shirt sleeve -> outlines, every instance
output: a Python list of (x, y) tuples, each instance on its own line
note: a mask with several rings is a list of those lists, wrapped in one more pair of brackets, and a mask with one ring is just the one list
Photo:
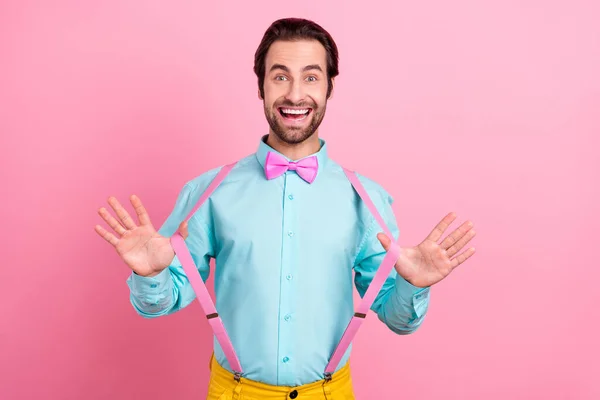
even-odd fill
[[(192, 302), (196, 297), (178, 257), (175, 255), (170, 265), (154, 277), (144, 277), (132, 272), (127, 281), (130, 291), (130, 302), (138, 314), (146, 318), (152, 318), (173, 313), (184, 308)], [(200, 218), (197, 211), (188, 221), (188, 235), (185, 242), (204, 282), (208, 279), (210, 271), (210, 260), (214, 255), (214, 236), (209, 228)], [(199, 196), (194, 189), (188, 182), (180, 192), (173, 210), (158, 231), (163, 236), (170, 237), (176, 232), (179, 226), (194, 206)]]
[[(393, 268), (373, 303), (371, 307), (378, 317), (389, 329), (398, 334), (411, 334), (422, 324), (428, 309), (430, 293), (430, 287), (418, 288), (407, 281)], [(372, 220), (363, 237), (355, 263), (355, 284), (361, 299), (375, 275), (386, 253), (377, 236), (378, 232), (386, 232), (373, 216)], [(377, 207), (384, 221), (390, 230), (394, 239), (398, 239), (399, 231), (394, 213), (391, 206), (393, 199), (388, 195), (382, 196), (386, 200), (379, 202), (382, 207)], [(374, 204), (378, 204), (377, 199), (373, 198)]]

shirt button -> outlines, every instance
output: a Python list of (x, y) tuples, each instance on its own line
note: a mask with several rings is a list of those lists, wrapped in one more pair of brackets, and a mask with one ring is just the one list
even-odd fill
[(286, 277), (287, 280), (291, 280), (292, 278), (292, 274), (287, 274)]
[(292, 237), (294, 233), (291, 231), (289, 231), (288, 234), (289, 237)]
[(287, 197), (291, 200), (295, 199), (293, 198), (295, 197), (291, 194)]
[(152, 288), (156, 288), (157, 286), (158, 285), (154, 283), (149, 286)]
[(291, 319), (291, 315), (287, 314), (287, 316), (286, 314), (284, 318), (285, 320), (286, 321), (290, 321)]
[(294, 391), (290, 392), (289, 396), (291, 399), (295, 399), (298, 395), (298, 391), (296, 390), (292, 390)]
[(283, 358), (283, 362), (286, 363), (289, 361), (289, 356), (288, 358), (287, 356)]

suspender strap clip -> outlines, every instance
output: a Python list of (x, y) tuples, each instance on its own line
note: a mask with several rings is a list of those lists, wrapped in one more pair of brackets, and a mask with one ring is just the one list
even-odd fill
[(327, 382), (331, 381), (332, 377), (332, 376), (331, 372), (325, 372), (324, 375), (325, 382)]
[(363, 319), (366, 318), (366, 314), (365, 313), (355, 312), (354, 316), (356, 317), (363, 318)]
[(217, 318), (218, 317), (218, 313), (213, 313), (206, 315), (207, 319)]
[(237, 380), (235, 381), (240, 382), (241, 374), (240, 372), (234, 372), (234, 380)]

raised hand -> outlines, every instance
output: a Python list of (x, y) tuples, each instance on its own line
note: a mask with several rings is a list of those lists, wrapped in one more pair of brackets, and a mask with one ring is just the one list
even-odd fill
[[(467, 221), (447, 236), (441, 243), (437, 243), (446, 229), (456, 218), (456, 214), (449, 212), (431, 232), (425, 240), (415, 247), (403, 248), (400, 256), (395, 266), (396, 272), (416, 287), (425, 287), (433, 285), (448, 276), (452, 270), (472, 256), (476, 252), (474, 247), (469, 248), (460, 254), (456, 255), (475, 235), (472, 222)], [(387, 235), (379, 232), (377, 236), (386, 251), (388, 250), (391, 242)]]
[[(167, 267), (172, 261), (175, 254), (169, 239), (159, 234), (152, 225), (149, 216), (138, 196), (132, 195), (130, 201), (139, 219), (139, 225), (133, 220), (129, 214), (121, 205), (115, 197), (109, 197), (108, 202), (115, 212), (119, 220), (115, 219), (103, 206), (98, 211), (99, 215), (103, 218), (118, 236), (106, 230), (100, 225), (95, 225), (95, 231), (115, 248), (117, 252), (126, 264), (137, 274), (143, 276), (155, 276)], [(178, 229), (184, 238), (188, 237), (187, 222), (183, 220)]]

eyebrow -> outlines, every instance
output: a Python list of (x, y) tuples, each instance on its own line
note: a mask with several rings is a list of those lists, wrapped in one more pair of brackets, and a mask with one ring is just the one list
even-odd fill
[[(317, 70), (323, 72), (321, 67), (317, 64), (306, 65), (302, 70), (302, 72), (304, 72), (310, 70)], [(290, 72), (289, 68), (287, 66), (280, 64), (273, 64), (271, 68), (270, 67), (270, 72), (276, 69), (280, 69), (286, 72)]]

